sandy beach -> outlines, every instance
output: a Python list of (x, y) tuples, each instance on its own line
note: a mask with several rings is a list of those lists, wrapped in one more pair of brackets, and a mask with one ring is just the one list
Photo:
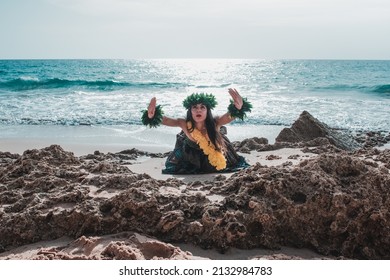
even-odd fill
[[(352, 141), (327, 130), (326, 135), (295, 141), (277, 141), (271, 144), (255, 137), (234, 143), (239, 153), (245, 157), (251, 166), (239, 172), (195, 175), (166, 175), (161, 173), (167, 154), (163, 147), (160, 152), (144, 151), (132, 148), (113, 152), (99, 151), (88, 153), (81, 144), (73, 152), (51, 142), (38, 149), (27, 149), (26, 141), (1, 143), (0, 160), (0, 218), (2, 226), (0, 230), (0, 259), (235, 259), (390, 259), (390, 241), (387, 233), (389, 222), (390, 151), (386, 142), (389, 136), (374, 133), (361, 135)], [(309, 130), (314, 131), (313, 126), (324, 126), (320, 122), (303, 114), (286, 134), (297, 136), (302, 120), (310, 123)], [(10, 146), (24, 152), (16, 153), (2, 149)], [(282, 131), (277, 138), (283, 139)]]

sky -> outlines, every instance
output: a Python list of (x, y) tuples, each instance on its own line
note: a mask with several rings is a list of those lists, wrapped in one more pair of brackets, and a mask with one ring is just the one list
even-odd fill
[(0, 59), (109, 58), (247, 58), (270, 59), (390, 59), (390, 0), (384, 0), (33, 0), (0, 0)]

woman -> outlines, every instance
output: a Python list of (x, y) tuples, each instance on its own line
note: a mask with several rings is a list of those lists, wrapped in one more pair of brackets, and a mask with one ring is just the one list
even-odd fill
[(183, 105), (187, 110), (187, 114), (186, 119), (178, 118), (177, 119), (164, 116), (160, 105), (156, 106), (156, 97), (152, 98), (147, 110), (143, 111), (142, 121), (145, 126), (156, 127), (161, 123), (168, 126), (179, 127), (183, 130), (177, 135), (177, 139), (175, 147), (168, 157), (165, 165), (166, 167), (162, 172), (166, 174), (191, 174), (221, 172), (232, 172), (249, 166), (243, 157), (237, 154), (229, 140), (224, 134), (224, 125), (229, 123), (236, 118), (244, 119), (246, 113), (251, 111), (252, 105), (247, 100), (242, 98), (236, 89), (227, 90), (233, 99), (228, 107), (228, 112), (221, 116), (213, 117), (211, 110), (217, 105), (215, 98), (212, 94), (196, 93), (189, 96), (183, 101)]

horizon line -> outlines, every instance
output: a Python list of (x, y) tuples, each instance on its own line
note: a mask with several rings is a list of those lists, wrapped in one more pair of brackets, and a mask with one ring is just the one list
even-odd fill
[(8, 60), (262, 60), (266, 61), (279, 60), (323, 60), (346, 61), (358, 60), (365, 61), (386, 61), (390, 60), (390, 58), (243, 58), (228, 58), (208, 57), (210, 58), (204, 57), (205, 58), (199, 57), (187, 57), (189, 58), (181, 57), (176, 58), (172, 57), (149, 58), (145, 57), (135, 58), (78, 58), (74, 58), (0, 58), (1, 61)]

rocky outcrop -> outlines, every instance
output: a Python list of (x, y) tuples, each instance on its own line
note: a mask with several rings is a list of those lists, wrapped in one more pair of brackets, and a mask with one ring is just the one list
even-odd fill
[(266, 147), (269, 146), (268, 141), (269, 140), (263, 137), (259, 138), (260, 137), (254, 137), (252, 138), (245, 139), (242, 141), (236, 141), (232, 143), (235, 149), (236, 150), (243, 153), (250, 153), (250, 151), (257, 150), (263, 150), (265, 146)]
[(390, 133), (387, 133), (383, 131), (370, 131), (366, 132), (360, 132), (354, 137), (357, 142), (361, 144), (364, 148), (369, 148), (378, 147), (382, 146), (387, 143), (390, 142)]
[(255, 137), (233, 142), (233, 146), (238, 152), (245, 153), (249, 153), (254, 150), (259, 152), (276, 150), (284, 148), (301, 148), (308, 152), (319, 153), (349, 151), (353, 151), (360, 148), (365, 149), (370, 149), (382, 146), (390, 142), (390, 134), (383, 131), (360, 131), (352, 134), (345, 131), (333, 129), (321, 122), (304, 110), (300, 116), (293, 124), (290, 128), (284, 128), (275, 139), (275, 143), (269, 144), (267, 138)]
[[(22, 155), (2, 154), (0, 170), (0, 241), (2, 250), (43, 240), (52, 240), (65, 236), (78, 240), (125, 232), (134, 232), (151, 236), (163, 242), (176, 242), (191, 243), (204, 248), (216, 248), (223, 252), (234, 246), (241, 249), (260, 248), (278, 248), (285, 245), (313, 249), (326, 256), (362, 259), (390, 259), (390, 236), (388, 232), (390, 225), (390, 195), (389, 150), (360, 150), (354, 153), (324, 153), (313, 159), (303, 161), (297, 166), (266, 167), (258, 164), (234, 174), (228, 179), (224, 176), (217, 176), (213, 182), (186, 184), (178, 179), (156, 180), (145, 174), (135, 174), (109, 156), (103, 161), (104, 154), (98, 154), (100, 160), (77, 157), (58, 146), (52, 146), (44, 149), (27, 151)], [(153, 258), (153, 256), (137, 255), (141, 247), (130, 249), (119, 241), (107, 247), (107, 254), (98, 255), (103, 258)], [(211, 201), (210, 194), (221, 198)], [(166, 259), (176, 255), (164, 254)], [(41, 253), (46, 259), (51, 254)], [(176, 249), (165, 248), (171, 253)], [(60, 251), (52, 256), (61, 256)]]
[(307, 111), (303, 111), (297, 120), (292, 124), (291, 128), (284, 128), (276, 138), (276, 142), (287, 142), (292, 143), (305, 142), (312, 141), (316, 139), (322, 139), (317, 141), (321, 141), (324, 145), (327, 141), (331, 144), (341, 149), (346, 150), (353, 150), (357, 149), (361, 147), (358, 142), (356, 142), (352, 136), (347, 133), (347, 132), (330, 128), (329, 126), (315, 118)]

